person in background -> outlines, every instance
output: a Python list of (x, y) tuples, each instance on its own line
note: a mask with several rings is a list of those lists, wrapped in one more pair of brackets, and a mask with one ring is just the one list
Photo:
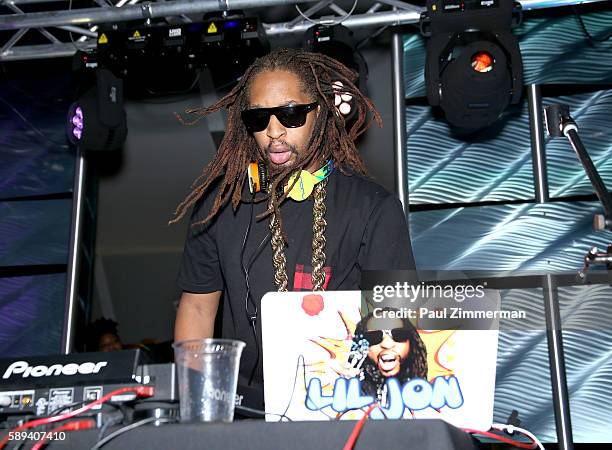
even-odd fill
[(124, 348), (117, 329), (118, 323), (110, 319), (103, 318), (99, 318), (87, 327), (87, 351), (94, 351), (107, 352), (121, 350)]

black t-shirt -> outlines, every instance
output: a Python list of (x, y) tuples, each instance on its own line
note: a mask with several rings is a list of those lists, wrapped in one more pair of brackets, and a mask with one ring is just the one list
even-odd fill
[[(261, 320), (257, 320), (257, 345), (245, 308), (246, 284), (243, 266), (248, 269), (248, 277), (251, 296), (258, 306), (264, 294), (276, 290), (269, 230), (269, 217), (258, 221), (255, 217), (266, 210), (267, 202), (240, 204), (235, 213), (229, 201), (214, 219), (204, 226), (191, 227), (187, 237), (177, 285), (184, 291), (195, 293), (223, 291), (222, 316), (222, 337), (243, 340), (246, 344), (240, 363), (241, 381), (248, 380), (261, 346)], [(360, 175), (345, 176), (337, 169), (329, 177), (326, 189), (325, 271), (326, 277), (324, 286), (326, 290), (360, 290), (361, 270), (415, 269), (405, 215), (398, 199), (376, 183)], [(312, 226), (313, 194), (301, 203), (288, 198), (280, 207), (284, 231), (288, 240), (285, 252), (289, 290), (311, 290)], [(210, 211), (217, 191), (214, 189), (194, 206), (191, 223), (203, 220)], [(263, 376), (261, 354), (253, 382), (261, 385)], [(253, 220), (241, 262), (242, 243), (252, 216)]]

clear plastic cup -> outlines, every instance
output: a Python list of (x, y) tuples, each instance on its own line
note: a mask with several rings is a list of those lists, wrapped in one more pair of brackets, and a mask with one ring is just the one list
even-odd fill
[(239, 365), (240, 359), (245, 343), (241, 341), (225, 339), (198, 339), (194, 340), (177, 341), (173, 344), (178, 377), (180, 408), (180, 417), (182, 422), (229, 422), (233, 420)]

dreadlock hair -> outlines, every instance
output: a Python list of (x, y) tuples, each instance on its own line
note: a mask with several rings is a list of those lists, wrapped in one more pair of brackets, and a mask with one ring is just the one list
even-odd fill
[[(408, 341), (410, 346), (409, 349), (408, 357), (400, 362), (400, 372), (395, 376), (401, 384), (410, 378), (420, 378), (427, 379), (428, 370), (427, 361), (427, 350), (416, 329), (408, 319), (399, 319), (403, 322), (401, 327), (410, 331)], [(361, 387), (364, 394), (371, 395), (379, 400), (387, 378), (382, 375), (376, 363), (367, 356), (361, 368), (361, 376), (362, 380)], [(354, 334), (353, 341), (358, 344), (363, 337), (365, 332), (369, 331), (367, 325), (369, 320), (374, 317), (373, 312), (362, 318), (357, 325)], [(381, 311), (398, 311), (394, 308), (384, 307)]]
[[(332, 160), (335, 168), (348, 175), (352, 172), (366, 175), (365, 166), (353, 142), (370, 126), (372, 118), (381, 127), (382, 121), (371, 100), (364, 96), (355, 85), (357, 74), (336, 60), (327, 56), (298, 49), (281, 48), (257, 59), (246, 71), (235, 87), (225, 96), (209, 107), (191, 109), (186, 112), (197, 115), (197, 119), (187, 123), (177, 116), (181, 122), (192, 125), (205, 116), (224, 108), (228, 110), (227, 129), (216, 156), (203, 170), (202, 174), (194, 181), (191, 192), (178, 206), (170, 223), (176, 223), (184, 217), (191, 206), (209, 190), (213, 182), (222, 177), (211, 209), (206, 217), (193, 225), (204, 224), (214, 217), (230, 198), (234, 211), (241, 201), (248, 163), (258, 160), (259, 148), (254, 138), (247, 130), (241, 119), (241, 112), (248, 109), (251, 85), (256, 76), (266, 71), (286, 71), (294, 74), (300, 79), (302, 91), (318, 103), (320, 109), (307, 147), (292, 166), (270, 175), (267, 197), (268, 208), (258, 219), (269, 215), (274, 253), (279, 255), (274, 261), (278, 289), (282, 291), (284, 269), (280, 252), (287, 240), (282, 230), (282, 219), (279, 206), (287, 198), (287, 192), (277, 190), (286, 183), (291, 175), (311, 166), (320, 167), (328, 160)], [(350, 94), (353, 99), (354, 119), (348, 130), (343, 118), (334, 105), (334, 93)], [(315, 198), (325, 198), (324, 186), (315, 189)], [(323, 264), (319, 264), (322, 268), (313, 274), (313, 279), (320, 280), (325, 278), (321, 276)], [(313, 224), (313, 230), (325, 231), (320, 221)], [(313, 240), (325, 241), (320, 232)], [(342, 82), (342, 87), (336, 87), (333, 82)]]

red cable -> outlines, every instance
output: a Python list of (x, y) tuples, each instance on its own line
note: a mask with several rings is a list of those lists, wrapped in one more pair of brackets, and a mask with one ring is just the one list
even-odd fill
[[(476, 430), (474, 429), (463, 428), (462, 430), (467, 433), (473, 434), (477, 434), (498, 440), (505, 443), (510, 444), (516, 447), (533, 450), (537, 448), (537, 443), (527, 436), (531, 442), (529, 443), (525, 443), (511, 439), (501, 435), (487, 431)], [(372, 404), (367, 410), (364, 416), (358, 421), (343, 448), (343, 450), (353, 450), (354, 446), (361, 431), (372, 410), (380, 405), (376, 404)]]
[(487, 431), (483, 431), (477, 430), (472, 429), (462, 428), (462, 430), (468, 433), (473, 434), (477, 434), (498, 440), (499, 441), (510, 444), (516, 447), (527, 449), (536, 449), (538, 444), (530, 438), (531, 443), (526, 443), (514, 440), (498, 434)]
[(372, 403), (366, 411), (363, 417), (358, 421), (343, 448), (343, 450), (352, 450), (360, 434), (363, 427), (371, 412), (375, 408), (380, 406), (376, 403)]
[(154, 395), (154, 388), (151, 386), (139, 386), (135, 387), (125, 387), (117, 389), (90, 403), (76, 410), (55, 416), (34, 420), (21, 425), (9, 431), (9, 432), (0, 442), (0, 450), (4, 448), (7, 443), (12, 432), (16, 432), (39, 426), (62, 421), (71, 418), (91, 409), (96, 406), (106, 402), (115, 396), (127, 392), (134, 392), (137, 397), (150, 397)]
[(87, 430), (95, 427), (95, 422), (91, 419), (81, 419), (64, 424), (54, 428), (44, 434), (43, 438), (38, 441), (34, 446), (32, 446), (31, 450), (39, 450), (47, 445), (48, 437), (50, 435), (61, 432), (68, 431)]

